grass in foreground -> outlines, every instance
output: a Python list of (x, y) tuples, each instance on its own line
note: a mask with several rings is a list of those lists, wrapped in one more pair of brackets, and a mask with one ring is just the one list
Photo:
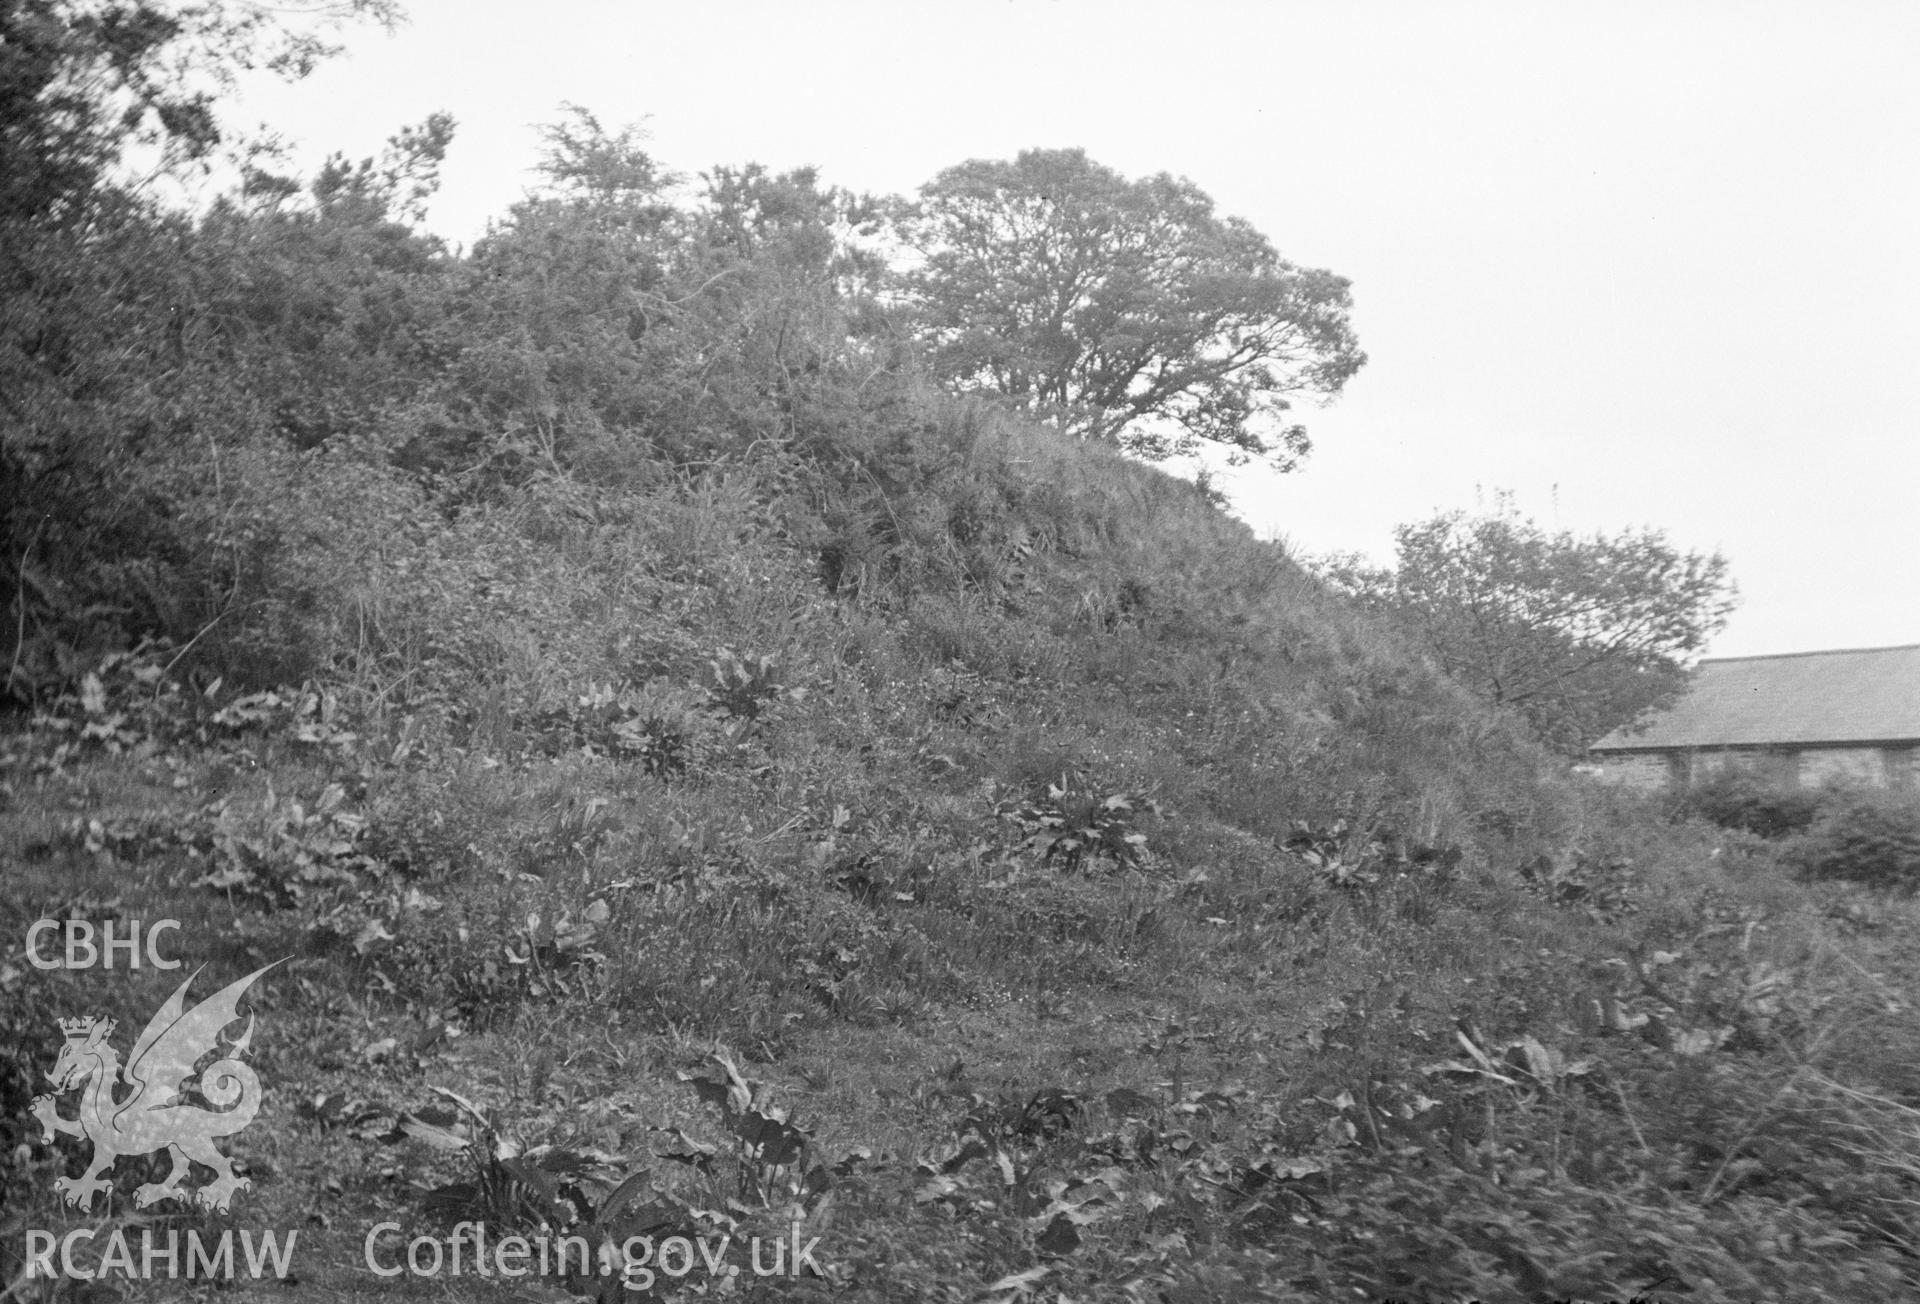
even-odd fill
[[(752, 716), (722, 707), (730, 666), (717, 669), (699, 728), (754, 722), (700, 773), (661, 771), (645, 723), (586, 704), (500, 738), (411, 715), (378, 729), (322, 694), (248, 695), (214, 709), (169, 694), (136, 657), (7, 743), (5, 938), (9, 1021), (7, 1254), (16, 1274), (27, 1228), (122, 1230), (298, 1229), (292, 1297), (673, 1298), (733, 1265), (736, 1290), (802, 1298), (1178, 1299), (1908, 1298), (1917, 1280), (1911, 1213), (1920, 1176), (1920, 1046), (1913, 900), (1793, 880), (1762, 842), (1680, 822), (1610, 794), (1581, 793), (1560, 854), (1529, 861), (1496, 830), (1456, 858), (1380, 831), (1287, 826), (1257, 834), (1207, 811), (1203, 793), (1019, 776), (1055, 772), (1017, 696), (973, 696), (974, 720), (949, 734), (939, 706), (967, 688), (932, 676), (849, 699), (891, 723), (861, 734), (859, 765), (793, 737), (829, 738), (846, 699), (769, 689)], [(260, 1120), (226, 1145), (254, 1182), (228, 1214), (131, 1204), (146, 1165), (122, 1159), (110, 1211), (61, 1209), (51, 1182), (85, 1163), (81, 1144), (41, 1145), (26, 1108), (61, 1040), (54, 1018), (91, 1011), (119, 1018), (122, 1048), (181, 974), (33, 969), (20, 943), (40, 918), (176, 919), (196, 996), (275, 957), (294, 957), (259, 993), (252, 1060), (270, 1091)], [(578, 1234), (591, 1245), (681, 1235), (724, 1257), (636, 1292), (608, 1277), (376, 1277), (367, 1242), (383, 1268), (477, 1220), (491, 1237)], [(756, 1278), (746, 1244), (752, 1236), (813, 1247), (820, 1277)], [(198, 1297), (204, 1285), (107, 1280), (88, 1297)], [(63, 1298), (75, 1285), (10, 1279), (18, 1299)], [(886, 691), (940, 696), (916, 717)]]

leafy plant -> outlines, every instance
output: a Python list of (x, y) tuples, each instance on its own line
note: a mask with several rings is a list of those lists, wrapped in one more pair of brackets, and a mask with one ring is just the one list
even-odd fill
[(502, 1126), (498, 1114), (447, 1088), (432, 1088), (447, 1103), (399, 1113), (388, 1141), (414, 1140), (442, 1153), (464, 1155), (473, 1166), (470, 1178), (432, 1188), (423, 1200), (426, 1210), (455, 1219), (477, 1217), (495, 1228), (574, 1227), (590, 1214), (593, 1196), (618, 1182), (614, 1157), (547, 1145), (525, 1147)]
[(604, 996), (605, 979), (601, 971), (608, 958), (598, 948), (602, 932), (611, 917), (611, 908), (604, 898), (595, 898), (576, 916), (567, 911), (529, 913), (523, 926), (503, 947), (506, 964), (524, 971), (525, 994), (535, 999), (572, 995), (594, 1000)]
[(677, 1075), (701, 1101), (717, 1110), (731, 1144), (726, 1152), (704, 1147), (677, 1133), (681, 1147), (665, 1156), (694, 1169), (715, 1183), (714, 1192), (727, 1200), (803, 1218), (833, 1186), (831, 1171), (817, 1156), (811, 1134), (790, 1122), (786, 1112), (771, 1105), (769, 1088), (745, 1078), (728, 1054), (713, 1051), (704, 1072)]
[(194, 881), (196, 885), (282, 907), (321, 896), (353, 891), (380, 873), (381, 867), (359, 847), (367, 826), (365, 816), (344, 807), (344, 786), (330, 783), (310, 806), (296, 799), (284, 798), (270, 790), (256, 813), (247, 817), (224, 805), (217, 810), (210, 836), (212, 868)]
[[(769, 1103), (767, 1089), (743, 1077), (729, 1055), (715, 1050), (703, 1072), (679, 1074), (701, 1101), (716, 1108), (729, 1140), (725, 1146), (707, 1145), (677, 1126), (654, 1129), (666, 1142), (652, 1157), (695, 1176), (691, 1188), (643, 1160), (579, 1144), (522, 1145), (499, 1124), (498, 1114), (447, 1088), (433, 1088), (448, 1103), (402, 1112), (386, 1138), (391, 1144), (412, 1139), (446, 1155), (465, 1155), (473, 1166), (470, 1177), (433, 1188), (422, 1201), (427, 1211), (448, 1219), (479, 1219), (491, 1228), (580, 1236), (594, 1254), (589, 1264), (562, 1263), (563, 1280), (570, 1291), (603, 1300), (672, 1298), (682, 1291), (672, 1274), (641, 1271), (659, 1243), (672, 1236), (718, 1245), (701, 1253), (708, 1274), (750, 1280), (766, 1267), (749, 1261), (747, 1236), (796, 1237), (818, 1220), (837, 1175), (816, 1157), (813, 1138)], [(636, 1241), (646, 1246), (646, 1258), (634, 1258)], [(838, 1166), (843, 1174), (857, 1158)]]
[(1374, 887), (1399, 876), (1449, 877), (1463, 859), (1464, 851), (1458, 846), (1411, 844), (1385, 829), (1366, 836), (1351, 828), (1345, 819), (1319, 829), (1305, 820), (1294, 820), (1280, 846), (1310, 868), (1316, 876), (1334, 887), (1353, 890)]
[(708, 664), (709, 675), (705, 687), (717, 708), (728, 716), (754, 721), (773, 700), (780, 698), (797, 701), (804, 698), (805, 690), (787, 685), (778, 659), (772, 656), (743, 657), (729, 648), (723, 648)]
[(1555, 905), (1581, 907), (1602, 916), (1634, 909), (1639, 886), (1632, 862), (1625, 858), (1593, 858), (1578, 847), (1562, 855), (1543, 853), (1522, 864), (1519, 873), (1525, 883)]
[(1144, 818), (1161, 816), (1160, 804), (1143, 793), (1130, 791), (1100, 792), (1075, 772), (1063, 772), (1058, 780), (1047, 784), (1045, 799), (1012, 807), (1006, 814), (1026, 832), (1026, 846), (1041, 852), (1041, 862), (1073, 872), (1102, 859), (1122, 868), (1138, 868), (1147, 853), (1148, 836), (1138, 827)]

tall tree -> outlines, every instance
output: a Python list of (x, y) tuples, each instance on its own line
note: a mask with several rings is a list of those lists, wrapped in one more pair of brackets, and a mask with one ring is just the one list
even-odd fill
[(1376, 568), (1351, 555), (1326, 559), (1317, 568), (1335, 588), (1373, 608), (1394, 614), (1415, 631), (1443, 669), (1490, 704), (1520, 713), (1548, 745), (1575, 754), (1611, 730), (1671, 701), (1685, 686), (1688, 662), (1724, 624), (1737, 599), (1724, 557), (1677, 550), (1658, 529), (1583, 536), (1546, 531), (1503, 498), (1493, 511), (1478, 515), (1452, 511), (1397, 530), (1395, 568)]
[(1164, 173), (1132, 181), (1072, 150), (1026, 150), (1011, 162), (974, 160), (944, 171), (927, 184), (900, 224), (904, 241), (922, 260), (905, 280), (937, 375), (954, 384), (993, 391), (1088, 438), (1112, 440), (1156, 458), (1214, 443), (1290, 468), (1310, 446), (1303, 427), (1284, 418), (1294, 396), (1332, 397), (1365, 361), (1351, 326), (1349, 282), (1325, 270), (1302, 268), (1282, 259), (1263, 235), (1241, 218), (1216, 216), (1212, 200), (1191, 182)]

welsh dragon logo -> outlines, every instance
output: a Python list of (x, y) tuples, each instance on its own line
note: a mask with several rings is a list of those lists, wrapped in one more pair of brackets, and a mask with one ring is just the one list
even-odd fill
[[(253, 1070), (239, 1060), (252, 1041), (253, 1017), (238, 1038), (223, 1039), (223, 1030), (238, 1019), (240, 998), (272, 964), (236, 981), (186, 1011), (185, 994), (199, 971), (188, 977), (155, 1014), (135, 1042), (123, 1075), (118, 1053), (109, 1041), (117, 1023), (90, 1017), (58, 1020), (67, 1039), (49, 1076), (55, 1090), (34, 1098), (33, 1111), (50, 1142), (58, 1131), (92, 1141), (93, 1160), (82, 1178), (57, 1178), (55, 1186), (69, 1204), (87, 1211), (94, 1195), (108, 1191), (111, 1183), (102, 1177), (121, 1155), (140, 1155), (166, 1148), (174, 1166), (165, 1181), (140, 1185), (134, 1203), (143, 1208), (168, 1198), (227, 1212), (234, 1193), (252, 1183), (234, 1175), (230, 1161), (212, 1143), (243, 1130), (258, 1113), (263, 1090)], [(215, 1171), (216, 1179), (195, 1191), (181, 1188), (190, 1171), (190, 1159)], [(82, 1088), (77, 1118), (67, 1119), (57, 1113), (57, 1096)], [(211, 1052), (219, 1056), (198, 1072), (198, 1094), (212, 1109), (183, 1098), (198, 1062)]]

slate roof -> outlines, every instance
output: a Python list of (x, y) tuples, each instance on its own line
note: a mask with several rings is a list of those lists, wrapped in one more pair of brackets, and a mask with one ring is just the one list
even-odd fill
[(1905, 646), (1707, 660), (1700, 662), (1688, 692), (1673, 708), (1655, 717), (1642, 733), (1612, 732), (1592, 747), (1598, 752), (1778, 745), (1920, 742), (1920, 644)]

